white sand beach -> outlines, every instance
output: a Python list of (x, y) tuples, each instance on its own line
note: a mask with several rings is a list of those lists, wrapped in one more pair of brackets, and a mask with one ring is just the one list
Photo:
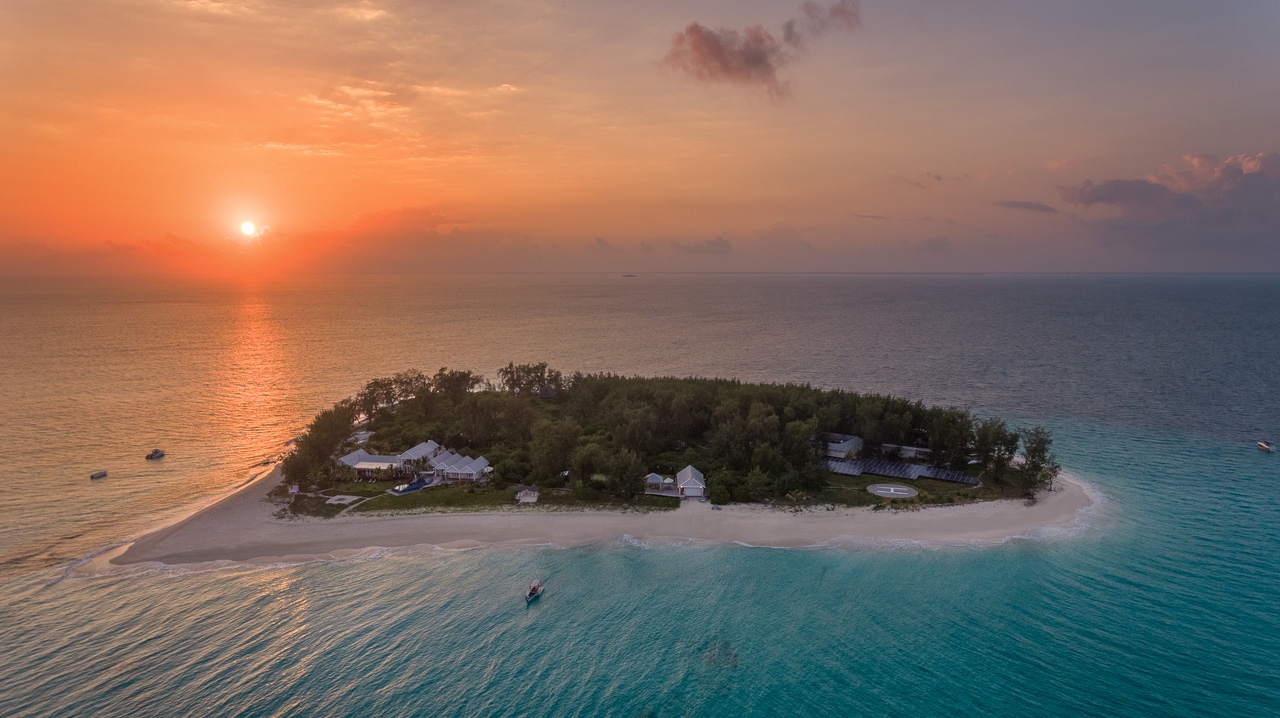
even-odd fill
[(523, 544), (583, 545), (628, 535), (640, 540), (681, 538), (774, 547), (802, 547), (843, 540), (916, 541), (940, 545), (996, 543), (1044, 529), (1069, 529), (1078, 525), (1078, 512), (1095, 502), (1084, 486), (1070, 477), (1061, 477), (1056, 491), (1045, 493), (1030, 507), (1023, 501), (1002, 501), (956, 506), (939, 506), (913, 510), (873, 511), (867, 508), (828, 510), (822, 507), (797, 512), (755, 505), (732, 505), (715, 512), (708, 503), (686, 502), (676, 511), (642, 513), (601, 511), (559, 511), (528, 508), (489, 512), (438, 513), (284, 520), (272, 517), (275, 508), (265, 497), (279, 479), (278, 468), (223, 500), (175, 524), (146, 535), (109, 558), (113, 565), (156, 562), (172, 565), (227, 560), (258, 563), (289, 562), (342, 557), (363, 549), (431, 545), (447, 548)]

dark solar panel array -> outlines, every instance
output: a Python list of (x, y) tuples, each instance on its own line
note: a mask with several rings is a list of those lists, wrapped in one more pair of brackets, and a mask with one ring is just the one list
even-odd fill
[(862, 472), (860, 460), (838, 459), (828, 458), (827, 463), (828, 469), (835, 473), (852, 476), (859, 476)]
[(862, 459), (862, 472), (907, 480), (916, 480), (925, 467), (886, 459)]
[(962, 472), (953, 470), (931, 467), (927, 467), (922, 476), (939, 480), (975, 485), (977, 484), (977, 479), (967, 475)]
[(852, 476), (858, 476), (865, 473), (907, 480), (915, 480), (922, 477), (967, 484), (977, 484), (977, 480), (959, 471), (911, 464), (893, 460), (876, 458), (851, 460), (847, 459), (834, 459), (828, 458), (827, 463), (828, 469), (835, 473)]

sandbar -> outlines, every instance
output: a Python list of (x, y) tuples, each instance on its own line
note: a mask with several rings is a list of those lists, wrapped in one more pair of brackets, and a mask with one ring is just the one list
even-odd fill
[(1042, 493), (1033, 505), (1017, 499), (915, 509), (873, 511), (869, 508), (817, 507), (797, 511), (757, 505), (729, 505), (716, 512), (710, 504), (686, 500), (678, 510), (649, 512), (548, 510), (530, 506), (499, 511), (381, 515), (349, 515), (331, 519), (307, 518), (286, 520), (273, 517), (277, 507), (267, 500), (267, 493), (280, 479), (278, 468), (221, 501), (179, 522), (142, 537), (109, 559), (115, 565), (155, 562), (169, 565), (227, 561), (259, 563), (291, 562), (348, 556), (365, 549), (417, 546), (468, 548), (490, 545), (549, 544), (560, 546), (584, 545), (629, 536), (637, 540), (686, 539), (784, 548), (818, 546), (852, 542), (916, 542), (939, 545), (992, 544), (1022, 536), (1043, 535), (1046, 529), (1070, 530), (1081, 527), (1081, 512), (1095, 503), (1094, 495), (1081, 481), (1069, 476), (1059, 477), (1056, 490)]

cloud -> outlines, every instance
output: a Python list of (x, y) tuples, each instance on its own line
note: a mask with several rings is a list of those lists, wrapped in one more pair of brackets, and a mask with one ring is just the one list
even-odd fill
[(802, 3), (800, 17), (791, 19), (784, 24), (783, 33), (784, 41), (795, 47), (800, 48), (810, 39), (819, 37), (831, 29), (839, 29), (851, 32), (861, 26), (860, 10), (856, 0), (840, 0), (826, 7), (810, 1)]
[(694, 21), (672, 37), (671, 46), (663, 61), (666, 66), (705, 83), (726, 83), (761, 87), (776, 100), (789, 95), (789, 83), (779, 78), (778, 72), (796, 58), (796, 51), (802, 49), (807, 42), (832, 30), (854, 31), (860, 24), (859, 8), (854, 0), (839, 0), (828, 7), (807, 1), (800, 7), (800, 16), (784, 22), (781, 41), (761, 24), (751, 25), (740, 31), (732, 28), (713, 29)]
[(1190, 169), (1165, 168), (1165, 172), (1142, 179), (1112, 179), (1060, 188), (1064, 200), (1082, 207), (1105, 205), (1119, 209), (1120, 217), (1088, 223), (1116, 240), (1158, 244), (1202, 247), (1217, 244), (1280, 244), (1280, 153), (1268, 152), (1254, 155), (1239, 155), (1223, 160), (1211, 155), (1188, 155), (1184, 158)]
[(690, 242), (684, 243), (676, 241), (672, 243), (673, 247), (682, 252), (689, 254), (715, 256), (727, 256), (733, 254), (733, 245), (722, 236), (718, 236), (713, 239), (700, 242)]
[(697, 80), (710, 83), (720, 82), (762, 86), (772, 97), (781, 98), (789, 94), (789, 87), (777, 77), (778, 70), (788, 62), (789, 58), (782, 45), (770, 32), (760, 25), (751, 26), (740, 32), (729, 28), (713, 30), (694, 22), (673, 37), (671, 47), (663, 61), (667, 66), (685, 73)]
[(1002, 208), (1027, 211), (1050, 214), (1057, 214), (1058, 210), (1051, 206), (1039, 202), (1029, 201), (1006, 200), (994, 202), (994, 206)]

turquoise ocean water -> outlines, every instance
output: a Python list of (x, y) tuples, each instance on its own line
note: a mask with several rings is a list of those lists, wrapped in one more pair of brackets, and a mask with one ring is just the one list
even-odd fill
[[(9, 283), (0, 288), (0, 460), (8, 467), (0, 489), (0, 715), (546, 715), (699, 716), (738, 715), (1280, 715), (1280, 458), (1252, 448), (1258, 438), (1280, 438), (1280, 334), (1265, 322), (1280, 309), (1280, 279), (1244, 277), (569, 277), (378, 278), (190, 288), (156, 285)], [(69, 565), (212, 499), (249, 477), (315, 412), (374, 376), (405, 368), (469, 367), (489, 373), (509, 361), (546, 360), (567, 370), (725, 376), (897, 393), (1053, 427), (1061, 461), (1105, 497), (1076, 530), (1022, 537), (988, 548), (847, 542), (800, 551), (623, 538), (584, 548), (398, 549), (343, 561), (267, 567), (135, 568), (94, 577), (66, 576)], [(526, 608), (518, 591), (531, 576), (547, 577), (547, 596)], [(170, 452), (159, 464), (140, 460), (154, 444)], [(86, 480), (97, 467), (111, 471), (106, 481)]]

